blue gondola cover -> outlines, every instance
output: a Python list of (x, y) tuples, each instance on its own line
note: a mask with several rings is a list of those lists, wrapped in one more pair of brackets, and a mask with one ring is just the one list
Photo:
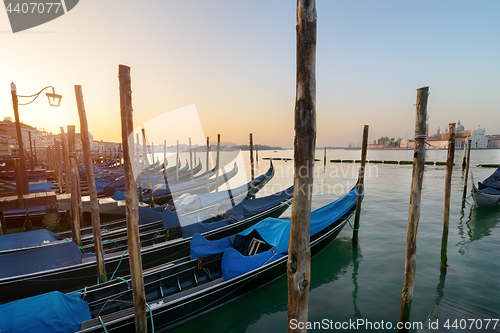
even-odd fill
[(26, 232), (11, 234), (0, 236), (0, 251), (2, 251), (20, 248), (27, 247), (31, 247), (41, 245), (45, 241), (53, 242), (57, 240), (56, 235), (52, 232), (48, 230), (44, 229), (35, 230)]
[[(479, 187), (478, 188), (481, 192), (491, 194), (498, 194), (498, 191), (500, 191), (500, 167), (498, 167), (496, 171), (482, 182), (478, 183)], [(495, 191), (491, 191), (490, 193), (483, 191), (487, 188), (488, 188), (496, 190), (496, 193)]]
[(272, 250), (270, 250), (251, 256), (244, 256), (238, 251), (233, 248), (228, 248), (224, 253), (221, 265), (222, 269), (223, 281), (226, 281), (233, 278), (253, 270), (266, 264), (276, 260), (284, 256), (283, 255), (277, 254)]
[(80, 293), (66, 294), (56, 291), (0, 305), (0, 332), (5, 333), (63, 333), (79, 331), (81, 322), (92, 319), (87, 302), (79, 297)]
[(26, 274), (73, 265), (80, 264), (82, 259), (82, 253), (78, 246), (72, 242), (52, 245), (30, 250), (6, 254), (0, 256), (0, 278), (15, 276)]
[(224, 252), (228, 248), (233, 247), (231, 240), (231, 236), (226, 237), (221, 239), (212, 241), (205, 239), (201, 234), (195, 233), (192, 237), (190, 244), (190, 253), (191, 259), (196, 259), (208, 255), (220, 253)]

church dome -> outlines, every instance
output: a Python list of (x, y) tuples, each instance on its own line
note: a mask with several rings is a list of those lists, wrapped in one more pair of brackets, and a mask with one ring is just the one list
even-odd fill
[(462, 126), (459, 119), (457, 126), (456, 127), (456, 132), (463, 132), (465, 130), (463, 124)]

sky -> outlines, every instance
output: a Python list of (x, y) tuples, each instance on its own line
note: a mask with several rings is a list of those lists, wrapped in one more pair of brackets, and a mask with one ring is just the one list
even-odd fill
[[(28, 106), (20, 106), (20, 118), (24, 123), (58, 133), (59, 126), (79, 125), (73, 85), (82, 85), (90, 132), (99, 140), (121, 142), (118, 66), (123, 64), (131, 67), (134, 125), (138, 126), (170, 111), (192, 105), (196, 107), (204, 134), (214, 139), (219, 132), (223, 141), (248, 144), (249, 133), (253, 133), (254, 143), (293, 148), (294, 127), (295, 83), (296, 1), (171, 0), (81, 0), (75, 8), (55, 20), (22, 32), (12, 33), (6, 12), (0, 10), (0, 96), (0, 117), (13, 115), (9, 84), (15, 81), (19, 95), (30, 95), (51, 84), (63, 97), (60, 108), (50, 108), (44, 96)], [(424, 86), (430, 86), (428, 110), (431, 133), (448, 128), (448, 123), (460, 120), (466, 129), (485, 128), (487, 134), (500, 134), (498, 115), (500, 108), (500, 27), (498, 21), (500, 2), (496, 0), (466, 1), (324, 0), (317, 2), (317, 51), (316, 66), (317, 88), (317, 147), (360, 145), (364, 123), (370, 125), (370, 143), (382, 136), (412, 138), (414, 134), (416, 90)], [(190, 125), (166, 122), (165, 137), (180, 127)]]

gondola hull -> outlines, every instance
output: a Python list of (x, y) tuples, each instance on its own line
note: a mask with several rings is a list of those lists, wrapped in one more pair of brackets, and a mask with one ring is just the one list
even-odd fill
[[(95, 257), (85, 258), (81, 264), (39, 272), (0, 279), (0, 303), (28, 297), (51, 291), (69, 291), (95, 284), (97, 272)], [(184, 238), (167, 241), (163, 238), (153, 238), (150, 245), (142, 248), (141, 252), (143, 268), (147, 269), (190, 255), (190, 238)], [(226, 226), (203, 233), (206, 238), (212, 240), (226, 237), (239, 232), (267, 217), (279, 217), (291, 204), (292, 199), (290, 198), (263, 212)], [(128, 256), (127, 251), (105, 255), (105, 264), (107, 273), (114, 272), (116, 277), (123, 276), (130, 273)]]
[[(224, 282), (220, 277), (204, 284), (174, 294), (163, 298), (152, 297), (148, 299), (154, 285), (150, 285), (146, 291), (146, 296), (153, 313), (154, 328), (173, 328), (201, 316), (248, 294), (265, 285), (270, 283), (286, 274), (287, 255), (259, 268)], [(348, 218), (353, 214), (355, 204), (344, 216), (311, 238), (311, 257), (315, 256), (323, 250), (335, 239), (347, 222)], [(101, 316), (108, 332), (134, 332), (134, 308), (129, 308)], [(100, 332), (102, 327), (98, 318), (81, 323), (81, 332)], [(192, 271), (201, 271), (197, 260), (191, 260)], [(163, 287), (160, 282), (159, 288)], [(150, 318), (148, 313), (148, 323)], [(180, 289), (181, 283), (178, 283)]]

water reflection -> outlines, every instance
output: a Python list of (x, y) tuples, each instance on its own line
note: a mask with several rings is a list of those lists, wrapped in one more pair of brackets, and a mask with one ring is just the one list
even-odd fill
[[(459, 253), (464, 255), (466, 252), (467, 245), (474, 241), (479, 240), (492, 234), (491, 230), (497, 228), (500, 221), (500, 209), (497, 207), (484, 207), (478, 208), (477, 206), (473, 205), (466, 206), (465, 201), (462, 205), (460, 219), (458, 225), (459, 233), (461, 241), (457, 243)], [(469, 208), (469, 213), (466, 221), (464, 223), (465, 215), (465, 211)]]
[[(258, 330), (250, 326), (254, 324), (261, 328), (260, 331), (268, 331), (275, 327), (282, 329), (287, 317), (287, 280), (285, 276), (256, 291), (222, 308), (178, 328), (173, 332), (222, 332), (226, 331), (241, 332), (248, 328), (254, 331)], [(361, 256), (358, 248), (353, 248), (350, 238), (342, 238), (335, 239), (325, 250), (312, 260), (311, 271), (312, 278), (310, 292), (323, 285), (333, 282), (346, 273), (351, 262), (355, 262), (355, 273), (353, 273), (353, 282), (355, 286), (354, 297), (354, 308), (357, 315), (362, 316), (356, 304), (357, 292), (357, 272)]]
[(359, 245), (358, 243), (352, 243), (352, 255), (353, 267), (352, 280), (354, 287), (352, 295), (353, 295), (353, 299), (354, 313), (353, 318), (358, 319), (362, 318), (361, 312), (358, 307), (357, 304), (358, 291), (359, 287), (357, 280), (359, 265), (360, 260), (357, 260), (363, 257), (362, 256)]

